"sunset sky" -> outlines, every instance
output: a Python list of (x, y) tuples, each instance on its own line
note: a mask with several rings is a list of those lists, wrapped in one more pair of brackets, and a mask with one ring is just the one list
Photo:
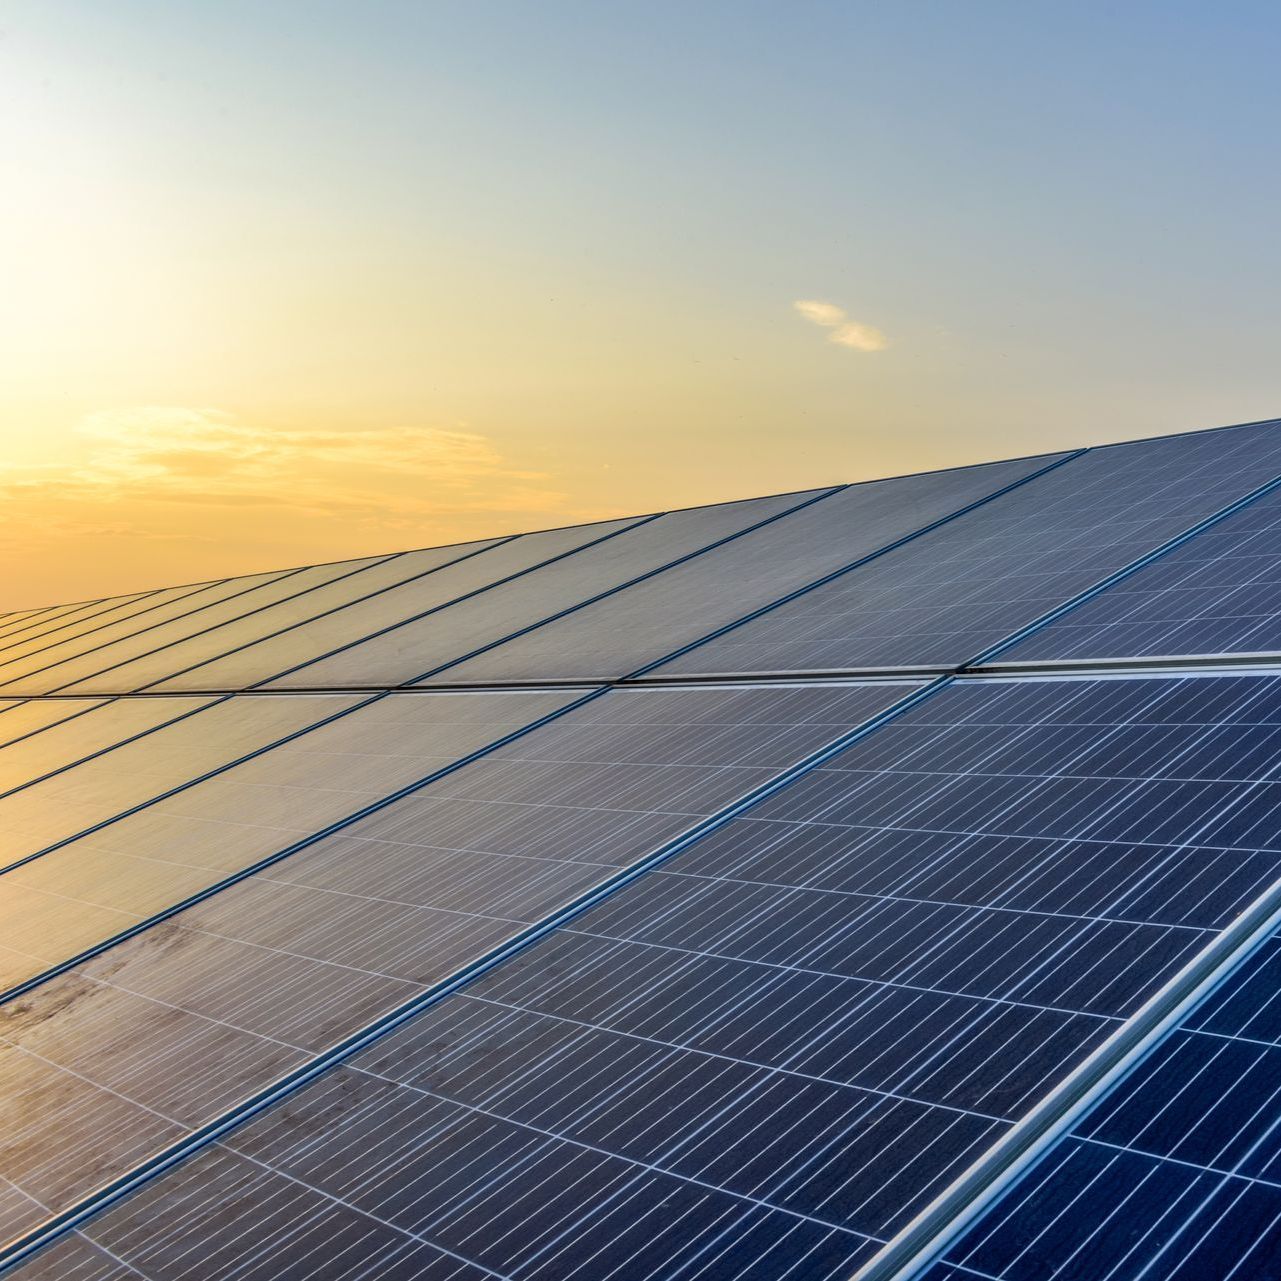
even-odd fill
[(1281, 414), (1280, 10), (1268, 3), (735, 3), (241, 0), (0, 0), (0, 555), (0, 609)]

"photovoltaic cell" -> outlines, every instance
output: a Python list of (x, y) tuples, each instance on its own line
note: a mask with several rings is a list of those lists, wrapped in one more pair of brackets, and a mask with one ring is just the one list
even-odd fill
[(1055, 455), (858, 484), (780, 521), (429, 677), (426, 665), (421, 683), (621, 677), (660, 659), (755, 610), (1051, 464)]
[(357, 696), (320, 695), (298, 701), (248, 696), (218, 700), (177, 699), (186, 714), (160, 728), (0, 798), (0, 867), (37, 853), (252, 752), (257, 751), (361, 700)]
[(1212, 1281), (1275, 1275), (1281, 1245), (1281, 940), (1274, 935), (1217, 991), (1204, 1001), (1065, 1137), (1057, 1142), (947, 1253), (948, 1260), (927, 1272), (933, 1281), (956, 1275), (1018, 1280), (1060, 1275)]
[(800, 506), (801, 513), (764, 526), (753, 536), (759, 538), (806, 515), (808, 502), (818, 497), (817, 510), (836, 500), (821, 490), (671, 512), (581, 553), (440, 613), (400, 627), (267, 682), (270, 688), (408, 684), (428, 672), (607, 591)]
[[(644, 517), (525, 534), (484, 548), (478, 555), (459, 556), (429, 573), (405, 578), (375, 595), (364, 596), (323, 612), (309, 611), (305, 617), (292, 620), (285, 631), (278, 626), (229, 629), (211, 639), (218, 643), (160, 656), (158, 661), (134, 666), (130, 679), (160, 690), (247, 688), (263, 683), (267, 678), (335, 647), (351, 643), (426, 610), (435, 609), (555, 558), (570, 554), (629, 529)], [(377, 682), (364, 679), (357, 683), (368, 686)]]
[(68, 690), (84, 677), (115, 670), (135, 657), (201, 635), (227, 621), (266, 611), (275, 605), (291, 602), (319, 586), (380, 563), (381, 557), (342, 565), (326, 565), (278, 574), (267, 574), (232, 580), (201, 591), (198, 595), (164, 603), (110, 627), (102, 627), (0, 666), (0, 688), (30, 694)]
[(67, 960), (147, 918), (304, 839), (579, 698), (583, 691), (405, 696), (374, 701), (59, 848), (0, 877), (0, 992)]
[[(917, 706), (291, 1096), (87, 1225), (80, 1242), (57, 1247), (72, 1267), (110, 1257), (157, 1281), (182, 1277), (186, 1259), (246, 1278), (286, 1240), (306, 1242), (288, 1274), (298, 1280), (348, 1276), (351, 1241), (411, 1263), (409, 1277), (498, 1276), (515, 1280), (845, 1278), (1281, 872), (1281, 795), (1271, 773), (1281, 735), (1281, 679), (1270, 675), (1180, 677), (961, 681)], [(219, 938), (261, 921), (345, 964), (383, 939), (390, 965), (422, 929), (307, 929), (314, 907), (287, 924), (273, 908), (210, 902)], [(545, 771), (523, 767), (491, 782), (503, 805), (547, 797)], [(114, 1101), (129, 1071), (83, 1049), (66, 1064), (108, 1078)], [(48, 1188), (16, 1161), (3, 1172), (26, 1195), (48, 1201)], [(155, 965), (151, 995), (170, 1002), (183, 967)], [(179, 1076), (161, 1116), (211, 1093)], [(95, 1038), (63, 1021), (60, 1041), (69, 1057)], [(243, 1057), (224, 1052), (200, 1058), (225, 1073)], [(42, 1065), (50, 1056), (38, 1019), (33, 1026)], [(42, 1178), (62, 1163), (42, 1148)], [(39, 1260), (17, 1275), (51, 1275)]]
[[(630, 690), (600, 696), (434, 783), (0, 1007), (0, 1099), (21, 1100), (21, 1113), (0, 1129), (0, 1185), (14, 1189), (5, 1234), (30, 1226), (35, 1202), (53, 1212), (370, 1021), (393, 1009), (631, 863), (894, 700), (910, 687), (889, 684), (821, 688)], [(450, 696), (392, 696), (386, 703), (447, 701)], [(498, 706), (521, 695), (470, 695)]]
[(657, 670), (663, 674), (787, 672), (927, 666), (956, 667), (1281, 472), (1281, 430), (1266, 424), (1099, 448), (920, 539), (673, 660)]
[(1281, 652), (1281, 491), (1272, 491), (1059, 619), (998, 656), (997, 662), (1014, 662)]

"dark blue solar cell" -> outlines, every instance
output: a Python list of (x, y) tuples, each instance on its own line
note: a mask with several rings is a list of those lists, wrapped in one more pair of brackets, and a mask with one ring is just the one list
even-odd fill
[[(1106, 1277), (1129, 1281), (1158, 1277), (1200, 1281), (1279, 1275), (1281, 1260), (1281, 941), (1274, 936), (1257, 949), (1231, 976), (1156, 1045), (1065, 1137), (1056, 1143), (946, 1253), (947, 1264), (1001, 1281), (1025, 1281), (1045, 1277)], [(945, 1263), (926, 1272), (931, 1281), (944, 1281)]]

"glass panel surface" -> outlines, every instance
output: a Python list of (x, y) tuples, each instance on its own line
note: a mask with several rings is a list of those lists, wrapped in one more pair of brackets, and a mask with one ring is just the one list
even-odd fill
[[(301, 595), (287, 597), (265, 608), (222, 620), (186, 638), (171, 638), (167, 644), (105, 671), (80, 678), (70, 687), (79, 691), (109, 691), (121, 688), (146, 689), (159, 686), (164, 678), (214, 660), (264, 638), (280, 637), (286, 646), (296, 627), (369, 602), (369, 606), (402, 585), (432, 578), (437, 572), (500, 545), (501, 539), (403, 553), (365, 563), (356, 573), (314, 579), (310, 590)], [(174, 682), (175, 688), (231, 689), (202, 679)], [(321, 565), (317, 573), (335, 568)]]
[(188, 716), (0, 799), (0, 865), (6, 865), (75, 835), (261, 748), (360, 701), (357, 697), (336, 695), (289, 699), (248, 696), (215, 701)]
[(1274, 425), (1215, 431), (1100, 448), (913, 543), (765, 615), (661, 667), (662, 673), (791, 671), (959, 665), (1281, 472), (1281, 428)]
[[(12, 1186), (53, 1209), (130, 1165), (140, 1154), (183, 1133), (502, 942), (899, 696), (903, 685), (804, 688), (633, 690), (606, 694), (86, 962), (7, 1004), (0, 1054), (0, 1098), (21, 1098), (28, 1122), (15, 1132), (0, 1126), (0, 1172)], [(491, 702), (520, 695), (471, 695)]]
[(0, 989), (7, 988), (67, 959), (154, 914), (416, 782), (581, 697), (583, 691), (399, 696), (380, 699), (65, 845), (0, 878)]
[[(1281, 679), (1273, 676), (958, 681), (376, 1043), (86, 1227), (87, 1237), (156, 1281), (170, 1281), (180, 1252), (218, 1251), (221, 1266), (250, 1268), (253, 1250), (283, 1236), (299, 1243), (298, 1279), (341, 1275), (342, 1260), (312, 1217), (326, 1204), (337, 1221), (378, 1222), (406, 1252), (420, 1248), (514, 1281), (587, 1281), (613, 1273), (637, 1281), (813, 1276), (844, 1279), (1281, 872), (1281, 785), (1270, 776), (1281, 736)], [(280, 921), (280, 934), (342, 966), (369, 964), (365, 942), (386, 930), (305, 931)], [(225, 900), (205, 927), (218, 936), (277, 917)], [(227, 1189), (254, 1187), (236, 1220), (242, 1235), (230, 1243), (217, 1205)], [(195, 1092), (177, 1075), (159, 1115), (176, 1123)], [(415, 965), (423, 930), (404, 926), (390, 955)], [(300, 1032), (268, 1007), (260, 1016), (291, 1045)], [(122, 1066), (109, 1076), (113, 1108), (129, 1075)], [(537, 770), (526, 776), (526, 795), (547, 797)], [(151, 993), (169, 1001), (179, 979), (159, 979)], [(508, 775), (501, 795), (519, 801), (518, 774)], [(245, 1060), (223, 1051), (218, 1077)], [(110, 1070), (87, 1053), (83, 1069)]]
[[(25, 661), (31, 655), (59, 647), (80, 638), (90, 638), (81, 641), (81, 648), (87, 648), (103, 634), (116, 630), (123, 631), (136, 630), (149, 624), (158, 611), (182, 609), (182, 602), (191, 600), (186, 609), (195, 608), (204, 593), (216, 591), (222, 584), (212, 583), (170, 588), (117, 604), (113, 607), (79, 620), (73, 619), (44, 630), (36, 636), (16, 637), (0, 643), (0, 677), (7, 676), (10, 664), (18, 664), (17, 670), (25, 670)], [(129, 627), (130, 620), (137, 620)]]
[(117, 653), (146, 648), (172, 632), (182, 633), (200, 626), (211, 613), (248, 610), (258, 594), (286, 591), (298, 575), (276, 572), (206, 586), (194, 594), (185, 589), (156, 593), (144, 610), (132, 610), (122, 619), (113, 612), (110, 623), (99, 620), (68, 635), (60, 633), (25, 653), (1, 654), (0, 689), (32, 695), (57, 691), (72, 683), (76, 674), (109, 665)]
[(39, 700), (36, 706), (63, 711), (63, 717), (50, 726), (0, 748), (0, 796), (141, 734), (178, 719), (212, 701), (207, 698), (119, 699), (96, 705), (94, 700)]
[(51, 633), (60, 626), (87, 621), (90, 617), (140, 600), (152, 594), (150, 591), (119, 597), (55, 607), (0, 633), (0, 638), (5, 644), (21, 642), (36, 636)]
[(997, 661), (1004, 662), (1281, 652), (1281, 491), (1274, 491), (1168, 553), (998, 656)]
[(1049, 464), (1050, 457), (998, 463), (856, 485), (718, 549), (437, 674), (431, 682), (454, 682), (624, 676), (826, 575)]
[(929, 1274), (933, 1281), (978, 1275), (1012, 1281), (1067, 1274), (1130, 1281), (1154, 1277), (1193, 1281), (1219, 1281), (1276, 1276), (1281, 1257), (1281, 942), (1275, 934), (1222, 986), (1199, 1005), (1116, 1088), (1012, 1186)]
[(0, 745), (7, 744), (102, 704), (102, 699), (79, 699), (33, 700), (0, 698)]
[[(281, 633), (258, 631), (238, 637), (239, 648), (223, 648), (185, 657), (182, 664), (147, 669), (144, 679), (156, 681), (157, 690), (244, 688), (260, 684), (279, 673), (337, 647), (357, 641), (418, 613), (439, 607), (551, 558), (563, 555), (635, 523), (635, 518), (529, 534), (490, 546), (482, 554), (467, 557), (366, 599), (292, 627)], [(355, 683), (372, 687), (378, 683), (373, 677)]]
[(271, 687), (343, 687), (357, 684), (405, 684), (436, 668), (622, 584), (794, 508), (828, 491), (812, 491), (672, 512), (645, 523), (620, 536), (432, 616), (398, 628), (269, 682)]

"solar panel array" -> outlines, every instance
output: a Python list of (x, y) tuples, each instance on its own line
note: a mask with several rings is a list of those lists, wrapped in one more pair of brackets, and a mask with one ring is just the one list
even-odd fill
[(795, 1281), (1251, 1277), (1281, 1272), (1281, 905), (1281, 423), (1276, 421), (0, 614), (0, 1273), (33, 1281), (373, 1281)]

